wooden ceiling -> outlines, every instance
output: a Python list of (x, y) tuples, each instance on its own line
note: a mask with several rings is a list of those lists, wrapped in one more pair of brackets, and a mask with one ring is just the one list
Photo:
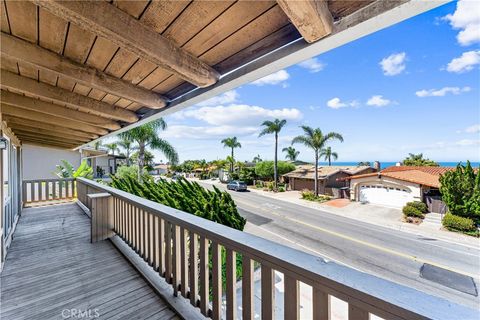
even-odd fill
[(76, 147), (136, 121), (149, 109), (161, 109), (174, 99), (197, 87), (207, 87), (215, 83), (221, 75), (303, 36), (307, 42), (317, 41), (331, 32), (334, 21), (353, 13), (373, 1), (324, 1), (318, 0), (296, 1), (283, 0), (273, 1), (203, 1), (199, 0), (131, 1), (7, 1), (1, 0), (1, 108), (4, 120), (21, 141), (67, 148)]

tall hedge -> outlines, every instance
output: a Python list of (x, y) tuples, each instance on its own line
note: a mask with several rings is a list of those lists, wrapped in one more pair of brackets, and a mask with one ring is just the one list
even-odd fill
[(473, 169), (469, 161), (468, 160), (466, 166), (459, 164), (455, 170), (445, 172), (440, 178), (440, 191), (442, 195), (442, 199), (447, 206), (449, 211), (451, 214), (467, 218), (474, 220), (477, 224), (480, 223), (480, 172)]
[(168, 181), (161, 179), (156, 182), (147, 180), (140, 184), (134, 177), (127, 176), (120, 178), (112, 176), (111, 186), (116, 188), (136, 195), (168, 206), (176, 209), (184, 211), (209, 220), (243, 231), (246, 221), (238, 212), (236, 205), (231, 197), (229, 193), (220, 190), (213, 185), (214, 191), (207, 190), (195, 182), (190, 182), (184, 179), (180, 179), (176, 181)]
[[(262, 179), (273, 180), (274, 176), (274, 162), (272, 161), (262, 161), (255, 164), (255, 174)], [(296, 168), (294, 164), (284, 161), (278, 161), (277, 164), (278, 170), (278, 174), (281, 175), (285, 174), (292, 171)]]

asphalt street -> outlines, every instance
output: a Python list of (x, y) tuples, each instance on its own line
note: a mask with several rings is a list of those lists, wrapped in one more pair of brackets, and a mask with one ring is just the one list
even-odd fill
[[(239, 211), (248, 221), (245, 231), (324, 258), (397, 283), (412, 287), (418, 290), (473, 308), (480, 309), (480, 301), (477, 291), (480, 280), (480, 247), (462, 245), (438, 239), (430, 238), (370, 224), (288, 202), (280, 201), (251, 192), (237, 192), (229, 191), (237, 204)], [(207, 189), (212, 187), (208, 184), (202, 183)]]

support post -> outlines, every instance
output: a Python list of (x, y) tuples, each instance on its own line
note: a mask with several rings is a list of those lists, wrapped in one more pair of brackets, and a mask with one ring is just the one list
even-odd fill
[(114, 235), (113, 228), (113, 197), (108, 193), (97, 193), (95, 194), (89, 194), (88, 197), (91, 202), (91, 243), (92, 243), (107, 239)]

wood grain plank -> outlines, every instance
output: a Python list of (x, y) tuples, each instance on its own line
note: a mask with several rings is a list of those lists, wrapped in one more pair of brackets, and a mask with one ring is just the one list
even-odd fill
[(11, 33), (16, 36), (25, 40), (35, 43), (37, 42), (37, 18), (38, 20), (37, 11), (37, 6), (30, 2), (26, 1), (7, 1), (6, 5), (9, 16), (10, 28)]

